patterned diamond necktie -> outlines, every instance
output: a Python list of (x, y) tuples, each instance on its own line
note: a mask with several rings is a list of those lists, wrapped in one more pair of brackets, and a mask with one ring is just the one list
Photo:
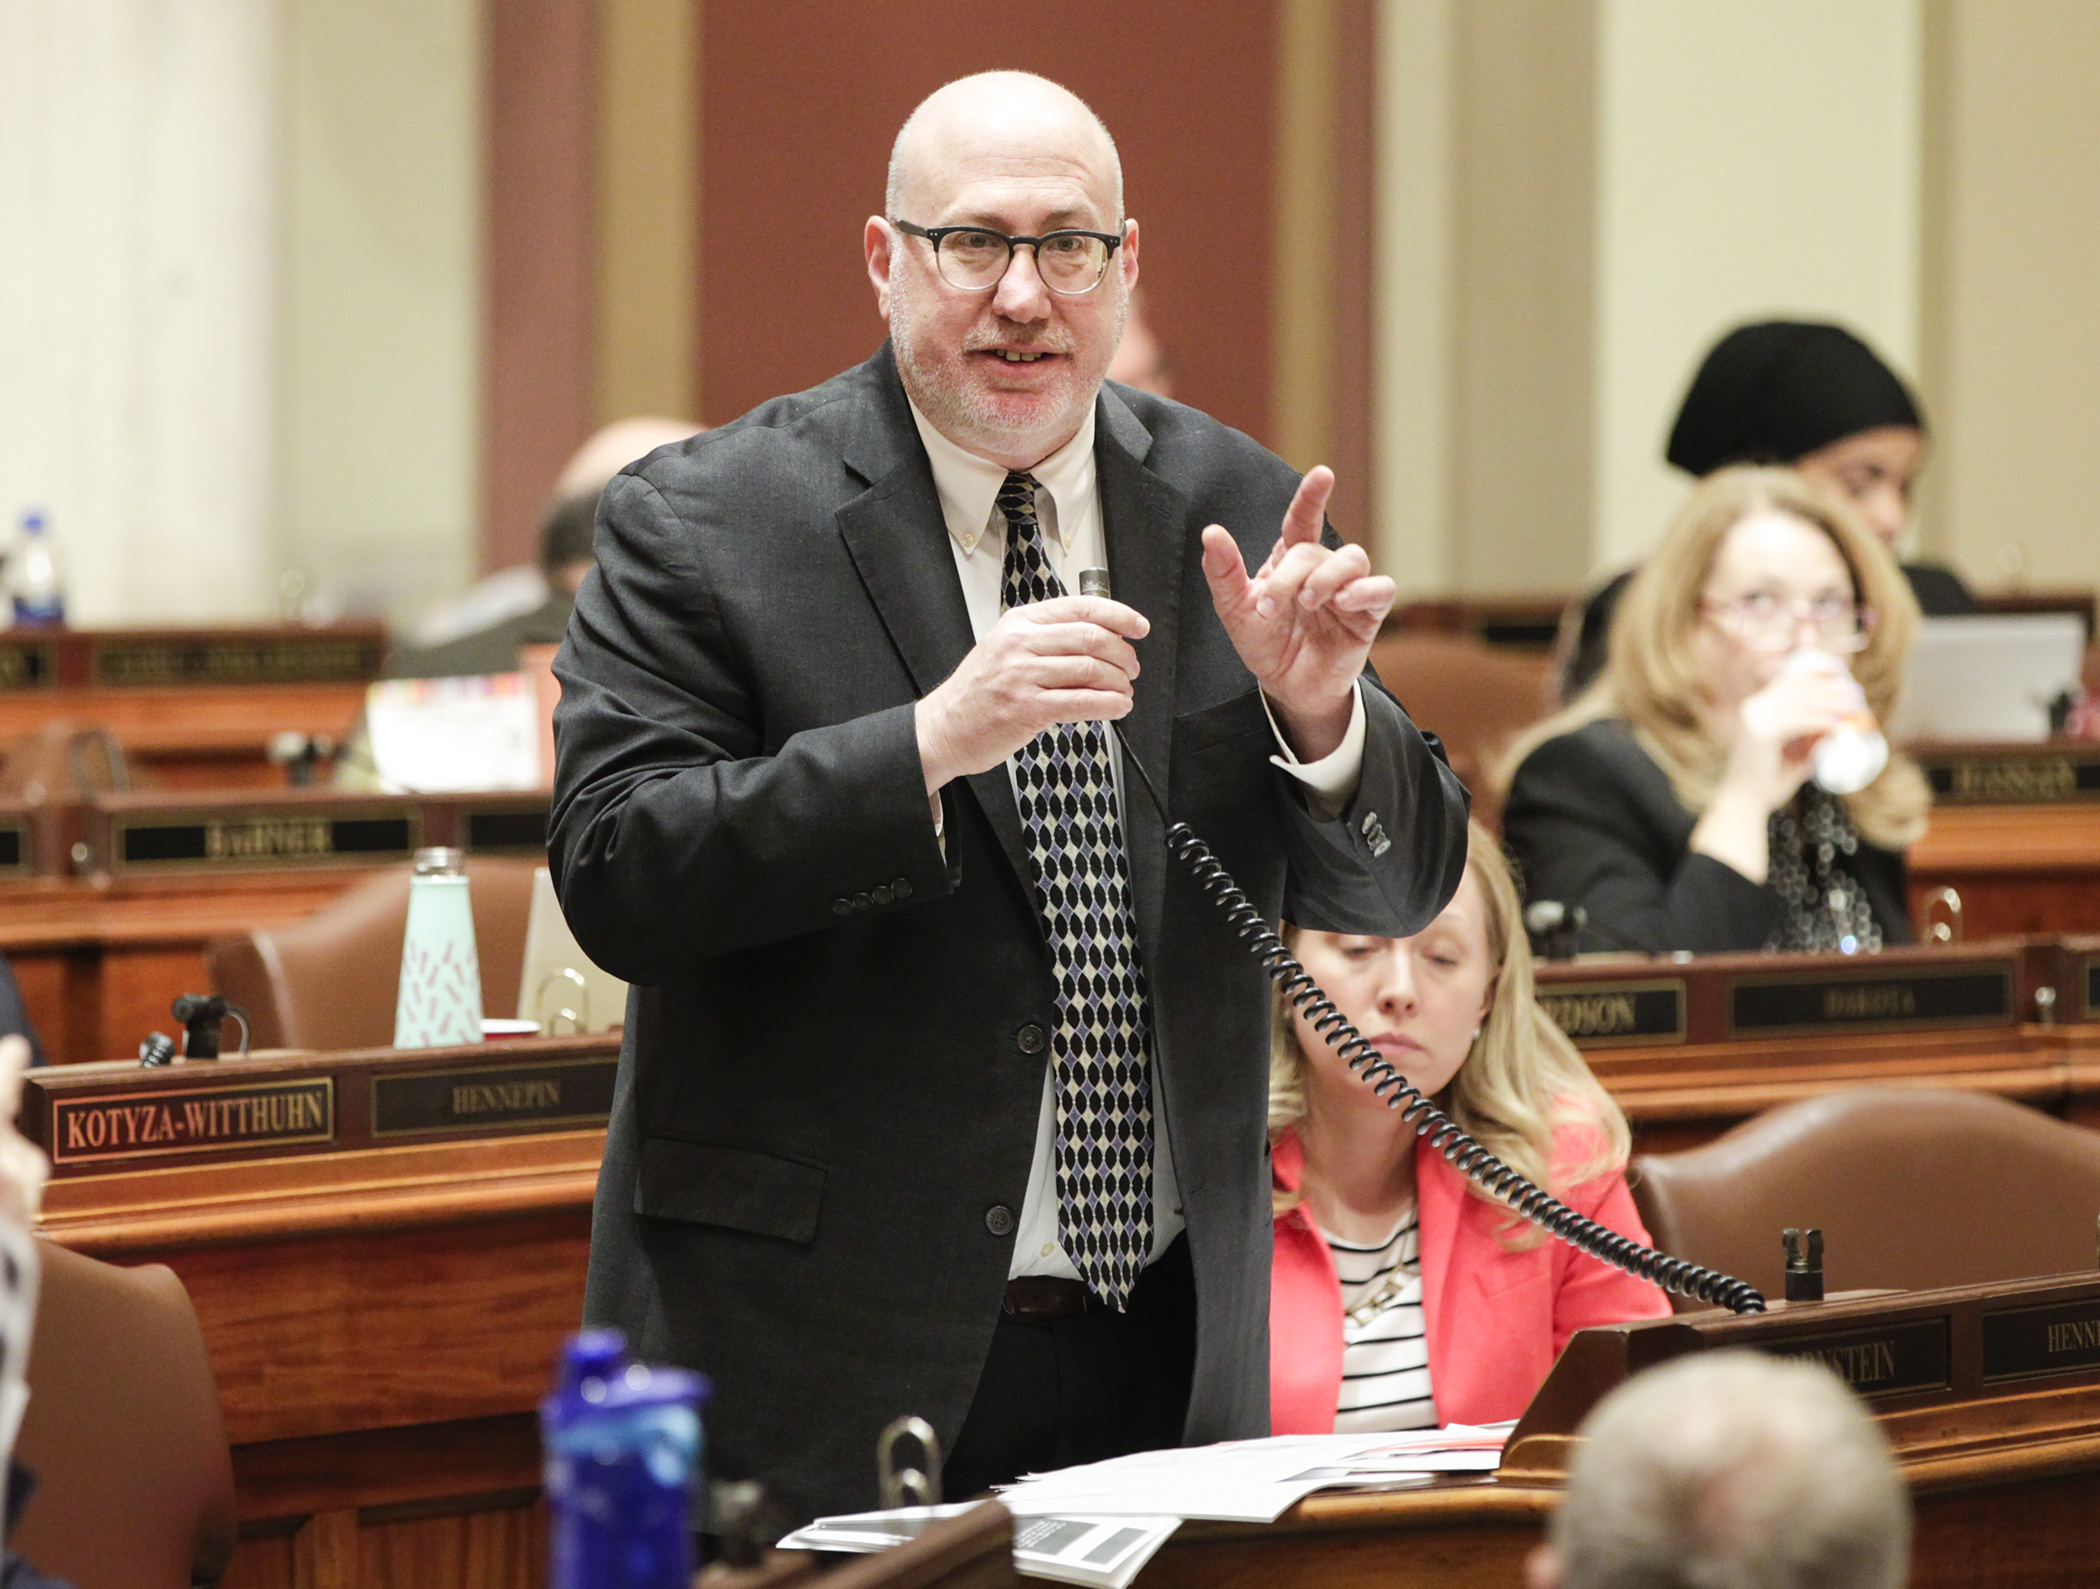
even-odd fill
[[(1151, 1177), (1153, 1139), (1149, 1068), (1149, 1006), (1132, 923), (1129, 884), (1104, 727), (1090, 722), (1048, 728), (1014, 755), (1018, 801), (1057, 982), (1052, 1058), (1056, 1104), (1056, 1183), (1061, 1244), (1088, 1286), (1121, 1311), (1149, 1255), (1152, 1230)], [(1008, 525), (1001, 610), (1064, 594), (1043, 553), (1032, 475), (1011, 472), (997, 499)]]

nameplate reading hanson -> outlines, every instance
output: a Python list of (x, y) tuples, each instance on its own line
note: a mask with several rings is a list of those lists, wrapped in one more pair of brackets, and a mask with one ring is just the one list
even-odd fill
[(50, 1156), (56, 1165), (332, 1141), (336, 1130), (334, 1080), (324, 1079), (239, 1084), (199, 1089), (53, 1097), (50, 1106)]
[(1541, 1007), (1578, 1046), (1613, 1046), (1647, 1042), (1682, 1042), (1686, 1031), (1686, 987), (1682, 979), (1643, 982), (1554, 983), (1540, 987), (1536, 996)]
[(1775, 1356), (1801, 1358), (1823, 1363), (1864, 1398), (1948, 1389), (1950, 1382), (1950, 1345), (1947, 1319), (1934, 1318), (1882, 1328), (1789, 1338), (1757, 1343), (1757, 1349)]
[(1985, 1312), (1982, 1319), (1983, 1377), (1986, 1383), (2100, 1368), (2100, 1298), (2088, 1298), (2070, 1303)]
[(375, 1139), (427, 1134), (522, 1128), (548, 1130), (564, 1127), (603, 1124), (609, 1117), (617, 1061), (610, 1058), (491, 1066), (373, 1077), (372, 1132)]
[(1894, 969), (1878, 973), (1847, 973), (1823, 976), (1749, 977), (1734, 980), (1729, 989), (1728, 1007), (1730, 1034), (1774, 1035), (1834, 1028), (1889, 1030), (1956, 1025), (2010, 1025), (2013, 1020), (2011, 969), (1991, 967), (1943, 971)]
[(286, 812), (233, 814), (145, 821), (127, 820), (117, 826), (115, 841), (119, 863), (127, 868), (183, 870), (202, 869), (270, 869), (335, 862), (407, 859), (414, 850), (416, 824), (410, 813), (351, 817)]

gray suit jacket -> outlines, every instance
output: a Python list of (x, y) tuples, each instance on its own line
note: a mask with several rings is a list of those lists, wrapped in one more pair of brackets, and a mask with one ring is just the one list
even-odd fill
[[(567, 916), (592, 958), (635, 983), (593, 1229), (587, 1318), (623, 1327), (643, 1357), (700, 1367), (717, 1380), (708, 1433), (716, 1471), (755, 1471), (802, 1514), (874, 1505), (873, 1441), (887, 1420), (915, 1412), (952, 1442), (973, 1395), (998, 1311), (1031, 1158), (1054, 989), (1016, 808), (1003, 767), (944, 791), (945, 857), (935, 838), (916, 747), (912, 704), (950, 674), (973, 641), (930, 469), (886, 347), (868, 364), (633, 465), (606, 490), (597, 553), (561, 655), (552, 863)], [(1268, 918), (1392, 935), (1416, 931), (1454, 891), (1464, 860), (1466, 795), (1429, 740), (1375, 687), (1361, 788), (1340, 821), (1315, 822), (1280, 771), (1258, 692), (1215, 618), (1200, 567), (1198, 535), (1213, 520), (1239, 534), (1251, 566), (1268, 554), (1297, 477), (1252, 441), (1187, 408), (1111, 387), (1098, 398), (1097, 472), (1115, 592), (1151, 619), (1127, 735), (1175, 814), (1206, 838)], [(1186, 1434), (1191, 1443), (1266, 1432), (1269, 1223), (1264, 1129), (1269, 984), (1214, 905), (1163, 847), (1164, 823), (1135, 784), (1125, 791), (1136, 923), (1153, 1001), (1158, 1105), (1168, 1117), (1197, 1281), (1201, 1326)]]

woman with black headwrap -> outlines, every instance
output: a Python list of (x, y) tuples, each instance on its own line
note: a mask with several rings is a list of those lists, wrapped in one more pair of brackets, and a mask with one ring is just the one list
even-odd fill
[[(1892, 550), (1908, 523), (1913, 485), (1923, 463), (1926, 430), (1916, 400), (1901, 378), (1853, 333), (1833, 324), (1768, 320), (1731, 331), (1706, 355), (1685, 396), (1665, 452), (1669, 463), (1698, 478), (1732, 464), (1785, 464), (1848, 500), (1861, 519)], [(1605, 662), (1611, 620), (1632, 574), (1619, 574), (1570, 615), (1562, 628), (1567, 655), (1562, 674), (1562, 698), (1569, 701), (1593, 680)], [(1936, 617), (1973, 612), (1974, 599), (1955, 573), (1936, 564), (1902, 564), (1922, 613)]]

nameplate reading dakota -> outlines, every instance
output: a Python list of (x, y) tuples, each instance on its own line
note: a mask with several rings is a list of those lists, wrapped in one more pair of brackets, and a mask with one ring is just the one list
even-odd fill
[(1808, 1359), (1824, 1364), (1864, 1398), (1947, 1389), (1949, 1382), (1950, 1347), (1947, 1320), (1937, 1318), (1883, 1328), (1798, 1337), (1757, 1343), (1757, 1349), (1776, 1356)]
[(232, 1149), (333, 1141), (336, 1127), (333, 1078), (281, 1082), (264, 1082), (176, 1091), (130, 1092), (51, 1099), (49, 1153), (55, 1165), (191, 1154)]
[(543, 1129), (604, 1123), (609, 1116), (617, 1061), (606, 1059), (490, 1066), (373, 1077), (372, 1130), (374, 1138), (525, 1127)]
[(1593, 984), (1554, 983), (1538, 988), (1537, 1003), (1578, 1046), (1609, 1046), (1641, 1042), (1674, 1042), (1683, 1040), (1686, 1028), (1686, 986), (1680, 979), (1650, 982), (1601, 982)]
[(2011, 970), (1988, 968), (1953, 971), (1895, 970), (1879, 974), (1737, 979), (1729, 988), (1729, 1025), (1732, 1034), (1773, 1034), (1843, 1027), (1891, 1030), (1931, 1026), (2013, 1024)]
[(354, 817), (286, 813), (191, 817), (165, 821), (121, 823), (117, 836), (118, 859), (124, 866), (177, 869), (264, 869), (343, 860), (361, 861), (406, 858), (414, 851), (415, 823), (408, 813)]
[(1987, 1383), (2100, 1367), (2100, 1298), (2088, 1298), (2070, 1303), (1985, 1312), (1982, 1319), (1982, 1376)]

